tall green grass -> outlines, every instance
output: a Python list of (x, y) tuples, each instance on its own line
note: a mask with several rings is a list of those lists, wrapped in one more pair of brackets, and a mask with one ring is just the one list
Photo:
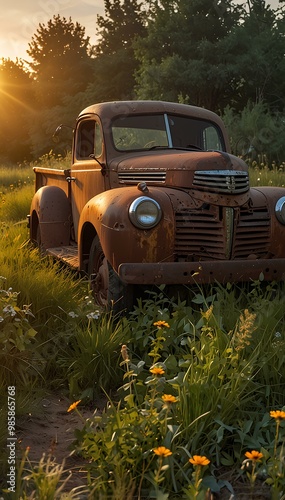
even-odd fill
[(19, 187), (8, 190), (5, 192), (0, 192), (0, 220), (6, 223), (9, 222), (14, 222), (27, 221), (27, 216), (30, 212), (30, 208), (31, 202), (34, 192), (34, 186), (27, 184), (20, 188)]
[(22, 166), (18, 165), (10, 166), (0, 165), (0, 185), (1, 191), (9, 189), (10, 190), (22, 187), (28, 184), (34, 184), (34, 174), (32, 164), (25, 164)]
[(249, 163), (249, 172), (250, 182), (251, 186), (274, 186), (285, 187), (285, 162), (279, 164), (273, 163), (269, 165), (268, 163), (258, 163), (255, 161)]
[(0, 273), (6, 280), (13, 289), (20, 292), (19, 299), (21, 304), (32, 304), (33, 310), (39, 321), (46, 323), (51, 315), (60, 315), (61, 311), (70, 311), (77, 305), (82, 295), (83, 286), (73, 273), (48, 257), (41, 257), (37, 249), (32, 246), (28, 240), (28, 231), (25, 224), (16, 224), (9, 226), (5, 224), (0, 227), (1, 235), (0, 268)]

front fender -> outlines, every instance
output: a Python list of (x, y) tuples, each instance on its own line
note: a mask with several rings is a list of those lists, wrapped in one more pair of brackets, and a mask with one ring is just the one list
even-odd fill
[(277, 202), (281, 197), (285, 197), (285, 189), (281, 187), (269, 186), (264, 187), (256, 187), (251, 189), (251, 193), (257, 193), (262, 194), (266, 201), (269, 210), (270, 218), (271, 229), (270, 246), (269, 251), (277, 258), (285, 258), (285, 225), (281, 224), (278, 220), (275, 213), (275, 207)]
[(35, 194), (32, 200), (30, 211), (30, 236), (32, 240), (36, 240), (36, 238), (38, 227), (40, 228), (40, 234), (41, 244), (44, 249), (61, 246), (68, 245), (70, 241), (71, 215), (71, 209), (69, 200), (63, 190), (55, 186), (43, 186)]
[[(84, 228), (91, 223), (94, 227), (98, 235), (104, 254), (115, 270), (117, 270), (119, 265), (124, 262), (160, 262), (173, 260), (174, 244), (174, 233), (175, 229), (173, 209), (168, 195), (161, 189), (154, 187), (150, 187), (147, 193), (143, 193), (135, 187), (125, 187), (109, 190), (94, 197), (86, 204), (80, 216), (79, 225), (78, 241), (81, 242), (81, 238), (84, 233)], [(162, 218), (158, 225), (153, 228), (148, 230), (136, 228), (131, 222), (129, 216), (129, 207), (134, 200), (143, 195), (154, 199), (160, 204), (162, 211)], [(83, 245), (79, 244), (79, 253)]]

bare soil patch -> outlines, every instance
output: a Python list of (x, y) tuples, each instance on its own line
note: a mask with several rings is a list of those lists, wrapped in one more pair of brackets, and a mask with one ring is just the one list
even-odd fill
[[(29, 448), (28, 458), (32, 466), (37, 466), (44, 453), (46, 457), (50, 456), (58, 464), (64, 463), (65, 476), (72, 474), (66, 485), (66, 489), (70, 490), (75, 487), (86, 485), (86, 461), (72, 453), (72, 444), (75, 440), (74, 431), (77, 428), (82, 428), (82, 422), (79, 416), (75, 411), (66, 412), (71, 403), (69, 399), (63, 396), (55, 395), (48, 395), (40, 400), (35, 412), (20, 418), (18, 424), (18, 441), (22, 450)], [(80, 408), (80, 412), (84, 418), (91, 417), (96, 407), (101, 412), (106, 402), (98, 401), (98, 408), (95, 402), (92, 409)]]

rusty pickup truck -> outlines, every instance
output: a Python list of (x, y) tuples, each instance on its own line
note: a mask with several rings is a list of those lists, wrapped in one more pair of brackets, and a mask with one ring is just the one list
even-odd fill
[(95, 104), (84, 109), (78, 116), (74, 130), (71, 168), (64, 170), (34, 167), (36, 189), (29, 216), (30, 238), (46, 253), (64, 261), (79, 271), (89, 276), (96, 302), (104, 307), (112, 305), (116, 311), (132, 308), (134, 289), (141, 285), (188, 285), (218, 282), (240, 282), (259, 279), (261, 273), (266, 281), (283, 280), (285, 275), (285, 189), (274, 187), (250, 187), (247, 165), (243, 160), (230, 154), (229, 140), (222, 120), (213, 112), (189, 105), (155, 101), (126, 101)]

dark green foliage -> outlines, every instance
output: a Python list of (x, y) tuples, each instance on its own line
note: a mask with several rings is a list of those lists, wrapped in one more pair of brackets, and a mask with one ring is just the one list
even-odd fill
[(231, 73), (231, 68), (224, 56), (224, 48), (228, 36), (240, 17), (243, 8), (235, 5), (230, 1), (216, 3), (211, 0), (195, 0), (191, 2), (182, 0), (173, 2), (163, 1), (155, 3), (153, 20), (149, 21), (147, 37), (136, 42), (136, 54), (141, 63), (137, 76), (137, 93), (139, 98), (145, 98), (151, 94), (153, 98), (175, 100), (179, 99), (186, 102), (216, 110), (225, 105), (229, 98), (229, 93), (233, 92)]
[(284, 142), (285, 124), (283, 114), (279, 112), (271, 112), (268, 104), (263, 101), (259, 101), (255, 103), (248, 101), (247, 105), (243, 108), (241, 112), (235, 112), (233, 108), (226, 107), (222, 117), (228, 130), (233, 153), (260, 162), (272, 161), (274, 160), (280, 163), (285, 157), (285, 146)]
[(154, 3), (153, 18), (148, 25), (147, 36), (136, 43), (136, 55), (141, 64), (137, 73), (137, 94), (139, 98), (151, 97), (168, 100), (179, 100), (218, 111), (224, 108), (227, 104), (241, 110), (250, 97), (253, 101), (263, 99), (273, 107), (284, 108), (284, 79), (276, 78), (277, 67), (279, 76), (284, 73), (284, 12), (279, 15), (262, 0), (253, 0), (250, 4), (250, 10), (246, 11), (244, 7), (230, 0), (215, 2), (211, 0), (195, 0), (190, 2), (183, 0), (170, 2), (162, 0)]
[(133, 46), (134, 40), (138, 37), (144, 36), (145, 32), (145, 16), (142, 10), (142, 3), (137, 0), (105, 0), (105, 15), (97, 17), (97, 26), (98, 42), (94, 49), (96, 71), (94, 77), (93, 82), (88, 89), (92, 91), (94, 102), (129, 99), (134, 98), (134, 84), (135, 86), (134, 74), (138, 67), (139, 63), (135, 58)]
[(248, 100), (255, 102), (264, 101), (273, 110), (284, 110), (284, 77), (279, 78), (285, 72), (284, 51), (285, 44), (284, 39), (284, 11), (275, 11), (263, 0), (252, 0), (249, 12), (244, 14), (227, 38), (227, 44), (224, 48), (223, 54), (232, 66), (232, 75), (237, 84), (235, 94), (231, 98), (232, 105), (239, 111), (247, 104)]

